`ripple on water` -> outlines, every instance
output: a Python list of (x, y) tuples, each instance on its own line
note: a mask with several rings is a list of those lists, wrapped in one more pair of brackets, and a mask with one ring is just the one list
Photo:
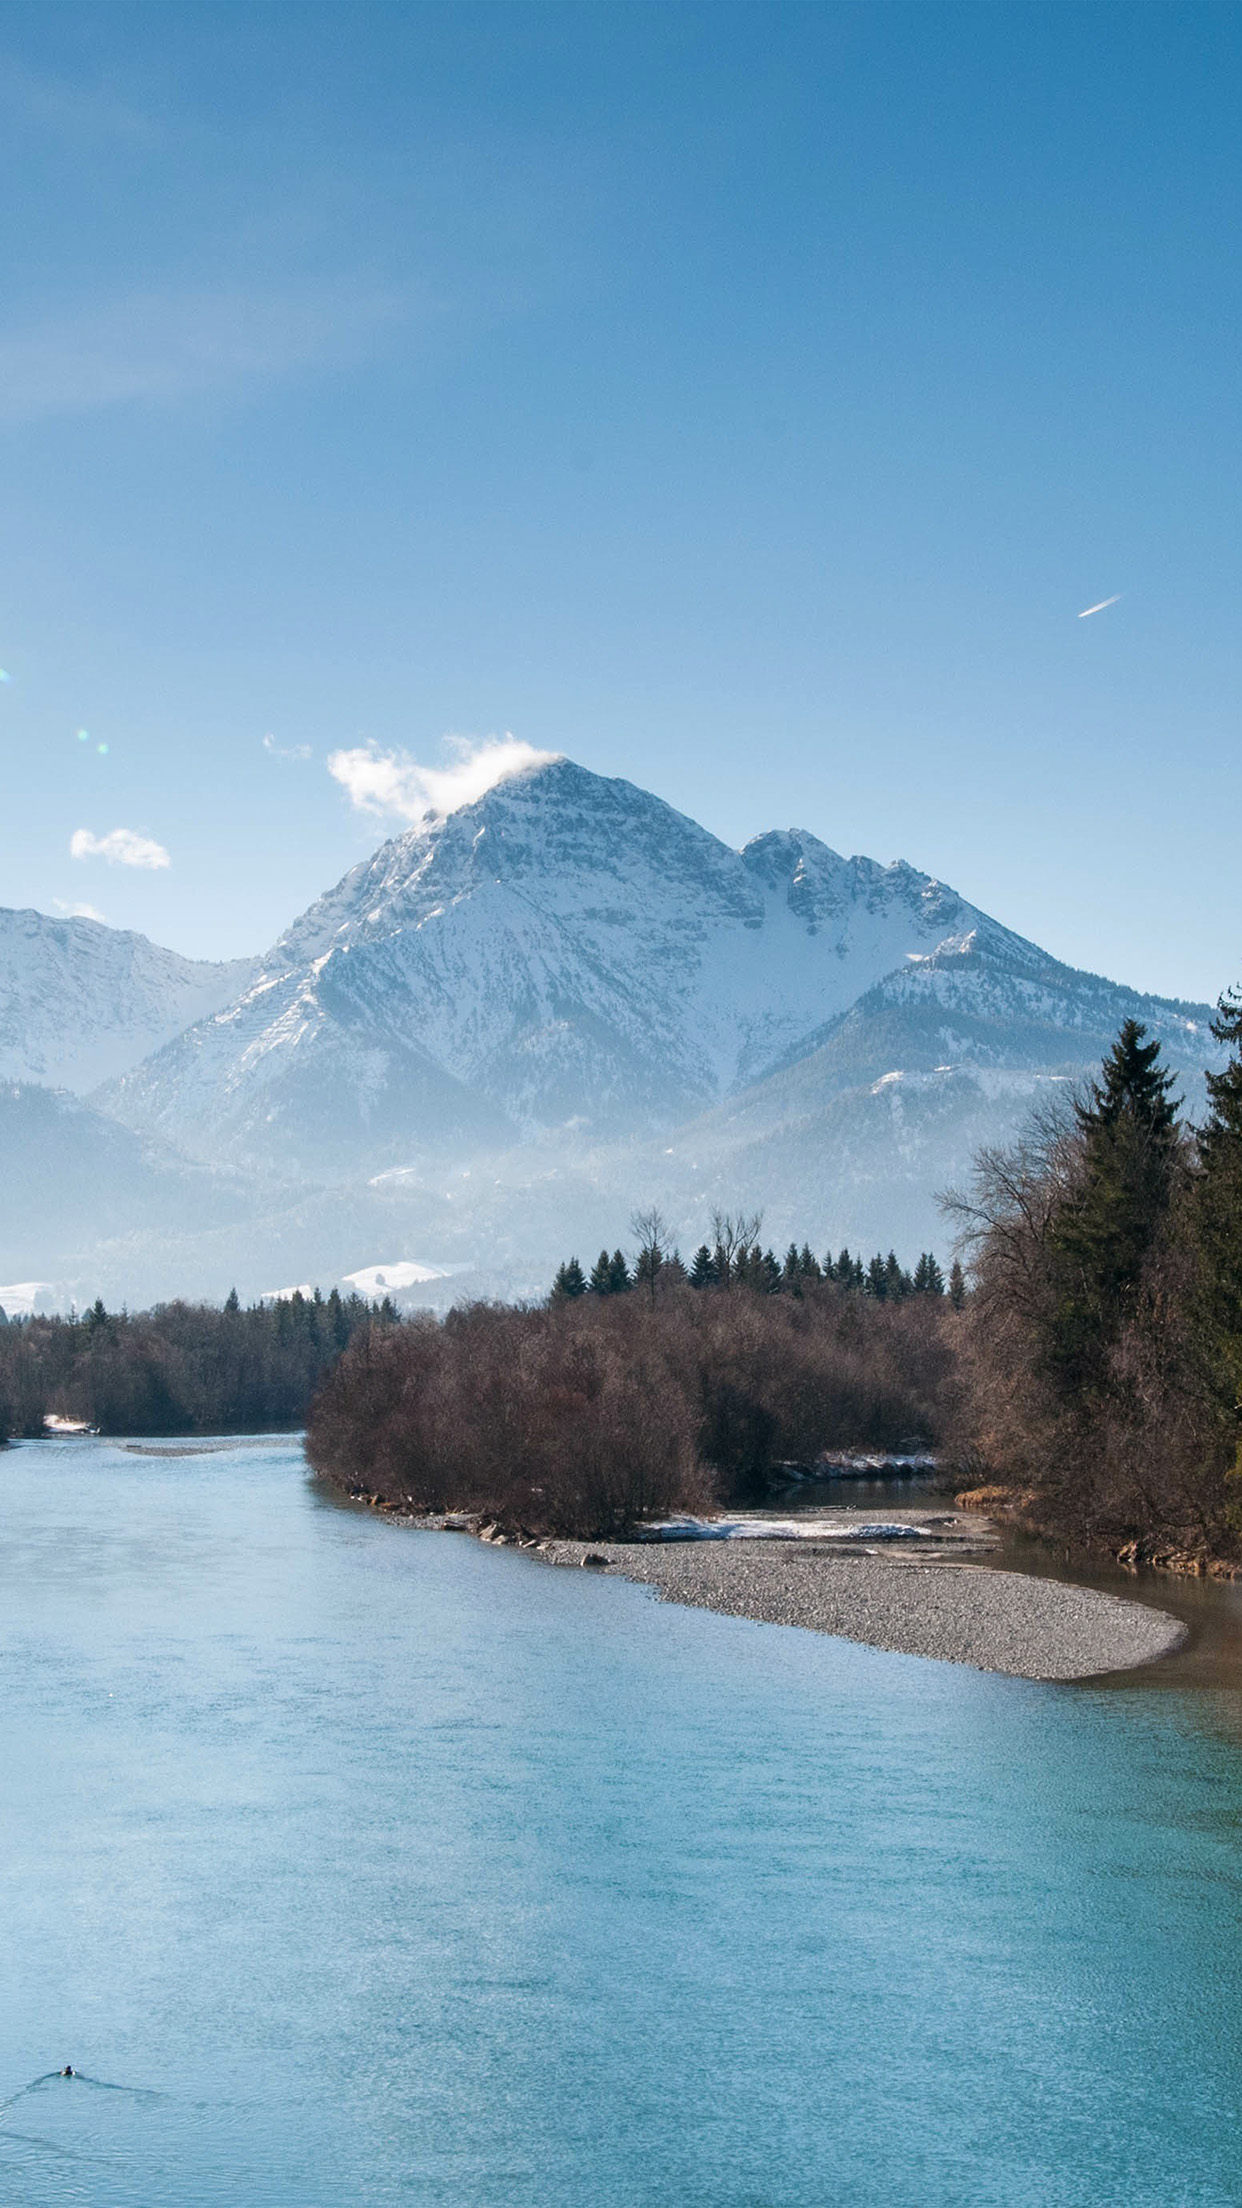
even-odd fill
[(456, 2208), (924, 2208), (1233, 2202), (1242, 2005), (1242, 1753), (1218, 1720), (1223, 1690), (1041, 1686), (653, 1602), (643, 1589), (339, 1510), (307, 1479), (294, 1444), (271, 1440), (201, 1458), (136, 1457), (104, 1442), (32, 1444), (0, 1458), (0, 1613), (4, 1971), (0, 1979), (0, 2101), (64, 2061), (159, 2100), (47, 2080), (0, 2115), (0, 2176), (21, 2208), (324, 2207), (414, 2203)]

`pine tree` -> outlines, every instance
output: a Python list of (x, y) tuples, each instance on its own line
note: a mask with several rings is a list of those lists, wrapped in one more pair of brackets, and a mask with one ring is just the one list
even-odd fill
[(949, 1278), (948, 1292), (951, 1305), (954, 1310), (961, 1310), (964, 1306), (966, 1291), (966, 1281), (964, 1271), (959, 1260), (955, 1257), (952, 1261)]
[(881, 1253), (877, 1252), (870, 1261), (867, 1270), (865, 1284), (867, 1293), (876, 1300), (885, 1300), (889, 1292), (889, 1278), (887, 1265)]
[[(1204, 1348), (1207, 1384), (1228, 1419), (1236, 1421), (1242, 1443), (1242, 990), (1235, 988), (1222, 995), (1211, 1030), (1218, 1041), (1233, 1045), (1232, 1054), (1222, 1072), (1206, 1074), (1210, 1112), (1198, 1135), (1198, 1165), (1192, 1212), (1199, 1278), (1197, 1323)], [(1239, 1449), (1237, 1476), (1242, 1481), (1242, 1453)]]
[(230, 1290), (225, 1300), (223, 1308), (227, 1313), (236, 1314), (240, 1309), (240, 1301), (235, 1285)]
[(631, 1276), (623, 1251), (618, 1247), (609, 1263), (609, 1289), (613, 1294), (628, 1291), (632, 1285)]
[(553, 1300), (573, 1299), (586, 1294), (587, 1282), (576, 1256), (559, 1267), (554, 1279), (552, 1291)]
[(1136, 1300), (1145, 1261), (1153, 1247), (1169, 1205), (1179, 1151), (1178, 1106), (1171, 1094), (1173, 1076), (1161, 1066), (1159, 1041), (1144, 1043), (1142, 1024), (1128, 1018), (1085, 1099), (1074, 1106), (1082, 1154), (1079, 1180), (1051, 1226), (1048, 1240), (1053, 1292), (1048, 1344), (1049, 1364), (1068, 1395), (1099, 1393), (1108, 1385), (1109, 1354)]
[(800, 1297), (802, 1293), (802, 1267), (800, 1255), (796, 1244), (791, 1242), (786, 1253), (782, 1269), (782, 1286), (793, 1295)]
[(925, 1252), (920, 1255), (913, 1277), (913, 1292), (942, 1296), (945, 1291), (944, 1276), (933, 1253)]
[(804, 1282), (819, 1282), (822, 1276), (820, 1266), (808, 1243), (803, 1243), (799, 1258), (799, 1267)]
[(702, 1243), (694, 1254), (689, 1275), (690, 1285), (694, 1288), (699, 1289), (714, 1285), (718, 1282), (718, 1275), (714, 1259), (708, 1245)]
[(612, 1262), (606, 1249), (602, 1249), (590, 1273), (588, 1285), (591, 1291), (598, 1295), (605, 1295), (612, 1292)]

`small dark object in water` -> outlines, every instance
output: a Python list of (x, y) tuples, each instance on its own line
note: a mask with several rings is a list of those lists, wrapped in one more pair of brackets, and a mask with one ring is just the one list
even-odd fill
[(59, 2073), (62, 2077), (69, 2078), (75, 2077), (77, 2073), (72, 2065), (66, 2064)]

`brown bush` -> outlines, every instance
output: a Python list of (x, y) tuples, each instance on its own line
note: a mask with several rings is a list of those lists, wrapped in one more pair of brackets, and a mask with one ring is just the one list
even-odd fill
[(884, 1306), (826, 1288), (797, 1299), (738, 1290), (699, 1294), (679, 1284), (660, 1294), (560, 1300), (541, 1310), (481, 1304), (356, 1339), (313, 1403), (306, 1444), (313, 1465), (340, 1485), (425, 1510), (468, 1509), (537, 1531), (601, 1539), (639, 1520), (759, 1491), (773, 1464), (845, 1446), (884, 1446), (937, 1432), (949, 1378), (956, 1316), (931, 1298)]

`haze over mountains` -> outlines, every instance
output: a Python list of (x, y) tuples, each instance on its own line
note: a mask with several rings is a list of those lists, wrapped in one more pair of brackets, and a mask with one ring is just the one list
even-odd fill
[[(713, 1203), (764, 1207), (769, 1238), (945, 1248), (935, 1191), (966, 1172), (974, 1146), (1010, 1133), (1035, 1094), (1092, 1066), (1130, 1012), (1159, 1034), (1193, 1101), (1204, 1065), (1216, 1062), (1207, 1008), (1151, 997), (1065, 967), (914, 867), (841, 857), (807, 832), (770, 831), (736, 852), (649, 793), (556, 759), (503, 780), (474, 802), (398, 835), (314, 904), (261, 960), (235, 968), (198, 966), (97, 924), (6, 914), (0, 927), (1, 1070), (90, 1093), (90, 1110), (59, 1107), (60, 1140), (101, 1157), (98, 1185), (68, 1229), (51, 1204), (45, 1255), (29, 1216), (18, 1245), (0, 1228), (0, 1281), (39, 1271), (77, 1294), (223, 1293), (235, 1278), (244, 1294), (402, 1259), (469, 1269), (471, 1287), (533, 1293), (558, 1257), (617, 1240), (634, 1205), (660, 1201), (688, 1245), (700, 1239)], [(28, 1167), (32, 1104), (11, 1091), (0, 1121), (7, 1171), (34, 1185), (50, 1172), (47, 1107)], [(127, 1141), (128, 1226), (117, 1232), (117, 1141)], [(241, 1185), (251, 1190), (245, 1226), (236, 1223)]]

